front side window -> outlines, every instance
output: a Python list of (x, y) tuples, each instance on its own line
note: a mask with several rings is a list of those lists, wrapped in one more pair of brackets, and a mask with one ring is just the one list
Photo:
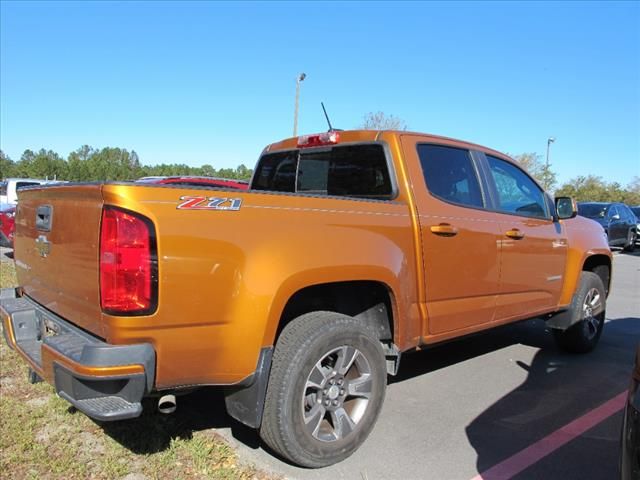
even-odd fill
[(383, 147), (377, 144), (360, 144), (316, 149), (279, 152), (264, 155), (260, 160), (251, 188), (257, 190), (306, 193), (311, 194), (387, 200), (392, 198), (393, 191), (390, 173)]
[(7, 182), (0, 182), (0, 195), (5, 196), (7, 195)]
[(468, 150), (444, 146), (423, 144), (418, 146), (418, 153), (427, 188), (433, 196), (451, 203), (481, 208), (484, 206), (479, 181)]
[(515, 214), (523, 216), (541, 218), (549, 218), (548, 209), (544, 199), (544, 193), (535, 183), (532, 179), (519, 168), (507, 161), (488, 155), (487, 155), (490, 171), (496, 187), (498, 198), (498, 210), (502, 212)]

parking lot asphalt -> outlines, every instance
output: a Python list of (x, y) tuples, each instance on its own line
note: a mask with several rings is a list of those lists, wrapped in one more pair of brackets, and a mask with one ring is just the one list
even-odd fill
[[(640, 253), (631, 254), (615, 252), (612, 294), (609, 299), (606, 325), (598, 347), (587, 355), (572, 355), (559, 351), (542, 320), (533, 320), (503, 327), (472, 337), (404, 356), (399, 374), (389, 385), (383, 411), (370, 437), (354, 455), (342, 463), (320, 470), (301, 469), (283, 462), (264, 449), (255, 433), (240, 426), (222, 427), (217, 430), (237, 449), (241, 459), (255, 464), (259, 468), (294, 479), (486, 479), (492, 478), (610, 480), (618, 477), (618, 456), (622, 413), (618, 407), (600, 417), (596, 409), (628, 388), (635, 344), (640, 341)], [(496, 476), (495, 466), (555, 433), (564, 443), (519, 472), (509, 469)], [(575, 438), (558, 429), (576, 420), (577, 425), (594, 418), (596, 423)]]

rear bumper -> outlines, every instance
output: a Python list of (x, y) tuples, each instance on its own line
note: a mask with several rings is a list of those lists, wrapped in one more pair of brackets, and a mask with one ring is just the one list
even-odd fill
[(14, 289), (3, 289), (0, 294), (0, 318), (5, 339), (9, 346), (17, 351), (37, 374), (54, 386), (58, 394), (88, 416), (102, 421), (119, 420), (138, 417), (142, 411), (141, 399), (153, 389), (155, 373), (155, 352), (151, 344), (117, 345), (108, 344), (78, 328), (42, 307), (26, 296), (17, 297)]

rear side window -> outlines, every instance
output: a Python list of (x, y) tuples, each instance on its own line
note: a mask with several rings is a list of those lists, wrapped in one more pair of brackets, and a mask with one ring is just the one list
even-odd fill
[(340, 146), (325, 149), (299, 150), (266, 154), (261, 158), (251, 188), (255, 190), (307, 193), (311, 194), (375, 199), (391, 199), (393, 194), (391, 178), (383, 146), (376, 144)]
[(7, 195), (7, 182), (0, 182), (0, 195), (5, 196)]
[(487, 155), (490, 171), (494, 181), (498, 196), (498, 210), (507, 213), (512, 213), (523, 216), (542, 218), (549, 218), (547, 205), (544, 199), (544, 193), (527, 174), (517, 167), (509, 162)]
[(448, 202), (462, 205), (482, 208), (484, 206), (479, 181), (468, 150), (458, 148), (434, 145), (418, 145), (418, 153), (423, 173), (427, 187), (431, 194), (438, 198)]

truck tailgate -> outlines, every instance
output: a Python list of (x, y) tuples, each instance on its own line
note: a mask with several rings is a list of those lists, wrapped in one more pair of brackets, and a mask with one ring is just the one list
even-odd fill
[(101, 185), (66, 185), (32, 189), (20, 192), (16, 220), (15, 260), (19, 283), (26, 294), (48, 309), (69, 320), (81, 328), (101, 337), (104, 335), (101, 319), (99, 284), (99, 243), (101, 215), (103, 203)]

